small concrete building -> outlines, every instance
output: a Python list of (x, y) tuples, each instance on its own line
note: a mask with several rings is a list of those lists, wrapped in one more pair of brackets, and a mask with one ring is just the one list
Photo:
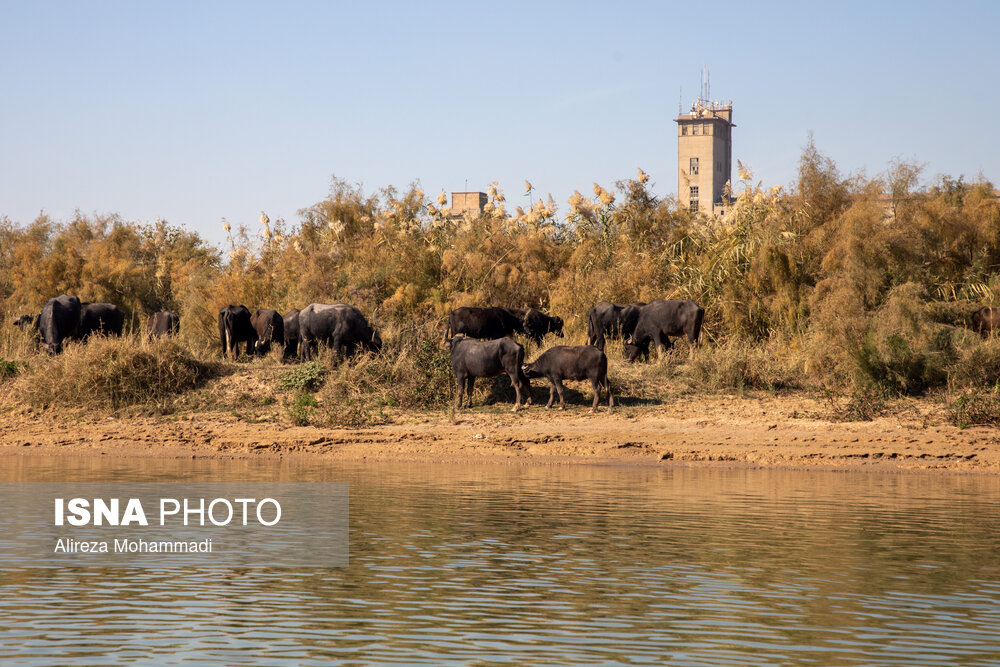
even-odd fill
[(727, 185), (731, 183), (732, 159), (732, 105), (731, 101), (726, 105), (716, 102), (710, 102), (699, 97), (687, 114), (679, 113), (675, 121), (678, 127), (678, 203), (692, 212), (700, 212), (711, 215), (723, 215), (731, 203)]
[(451, 216), (460, 217), (467, 213), (473, 217), (478, 217), (482, 215), (486, 204), (488, 203), (488, 197), (486, 193), (480, 192), (451, 192)]

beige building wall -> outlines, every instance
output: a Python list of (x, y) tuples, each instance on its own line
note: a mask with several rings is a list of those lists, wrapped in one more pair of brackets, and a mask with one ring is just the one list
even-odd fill
[(728, 207), (730, 199), (724, 194), (727, 183), (731, 182), (732, 160), (732, 105), (711, 104), (698, 100), (689, 114), (681, 114), (676, 118), (678, 137), (678, 201), (683, 208), (709, 214), (722, 215)]
[(452, 201), (451, 212), (452, 216), (461, 216), (467, 213), (475, 217), (480, 216), (483, 212), (484, 208), (488, 201), (487, 194), (482, 192), (451, 192)]

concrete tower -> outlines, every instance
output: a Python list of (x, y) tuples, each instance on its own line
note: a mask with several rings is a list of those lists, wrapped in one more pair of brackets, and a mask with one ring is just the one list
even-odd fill
[(675, 121), (678, 125), (678, 198), (680, 205), (693, 212), (700, 212), (711, 215), (723, 215), (730, 205), (731, 200), (726, 191), (731, 180), (732, 160), (732, 128), (736, 126), (732, 121), (732, 103), (708, 102), (707, 90), (703, 84), (703, 96), (699, 96), (688, 114), (679, 113)]

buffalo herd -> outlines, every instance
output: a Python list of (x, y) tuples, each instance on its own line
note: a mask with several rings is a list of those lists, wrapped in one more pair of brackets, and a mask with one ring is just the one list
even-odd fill
[(17, 326), (34, 329), (36, 337), (44, 349), (53, 354), (60, 353), (66, 340), (86, 341), (91, 335), (121, 336), (124, 325), (125, 314), (118, 306), (107, 303), (81, 302), (77, 296), (62, 295), (49, 300), (38, 315), (22, 315), (14, 321)]
[(647, 355), (651, 341), (659, 351), (670, 349), (670, 336), (686, 336), (693, 356), (694, 347), (700, 342), (704, 310), (692, 301), (658, 300), (650, 303), (616, 304), (602, 301), (588, 311), (588, 344), (579, 346), (557, 345), (546, 350), (531, 363), (524, 364), (524, 348), (512, 338), (517, 332), (539, 345), (547, 332), (562, 337), (563, 320), (532, 309), (514, 309), (498, 307), (478, 308), (463, 307), (453, 310), (449, 315), (445, 336), (450, 347), (452, 367), (458, 383), (457, 407), (461, 409), (466, 393), (471, 406), (473, 384), (477, 377), (489, 378), (507, 373), (515, 390), (515, 412), (520, 406), (522, 397), (530, 404), (530, 379), (545, 377), (551, 385), (547, 407), (551, 407), (558, 392), (561, 410), (565, 407), (563, 380), (590, 380), (594, 393), (591, 411), (597, 410), (602, 390), (607, 392), (609, 409), (613, 407), (614, 401), (607, 375), (608, 362), (604, 350), (607, 338), (613, 337), (625, 340), (625, 359), (630, 362)]
[[(531, 378), (546, 378), (550, 385), (548, 408), (558, 394), (561, 410), (565, 405), (563, 381), (590, 381), (594, 394), (591, 412), (597, 409), (602, 391), (607, 392), (609, 409), (614, 407), (605, 348), (609, 338), (623, 341), (625, 362), (648, 358), (651, 344), (659, 355), (671, 348), (671, 338), (685, 337), (691, 356), (701, 340), (705, 311), (692, 300), (658, 300), (623, 304), (601, 301), (587, 312), (587, 345), (556, 345), (542, 352), (534, 361), (526, 364), (524, 347), (513, 338), (518, 334), (538, 346), (548, 334), (563, 338), (563, 320), (532, 308), (460, 307), (450, 311), (444, 335), (458, 387), (457, 408), (461, 408), (466, 396), (471, 407), (475, 378), (490, 378), (505, 374), (510, 378), (515, 394), (514, 410), (531, 403)], [(308, 361), (319, 345), (331, 349), (335, 357), (348, 357), (359, 351), (379, 352), (383, 344), (379, 333), (358, 309), (342, 303), (331, 304), (313, 303), (282, 315), (273, 309), (261, 308), (252, 313), (245, 305), (228, 305), (218, 312), (218, 328), (223, 357), (238, 358), (242, 348), (248, 358), (267, 355), (274, 346), (282, 351), (282, 360)], [(121, 336), (126, 314), (114, 304), (82, 302), (77, 296), (63, 295), (50, 299), (37, 315), (22, 315), (13, 322), (20, 327), (33, 330), (41, 347), (52, 354), (60, 353), (66, 340), (84, 341), (91, 335)], [(151, 337), (174, 336), (179, 332), (180, 318), (175, 312), (163, 311), (149, 315), (145, 332)], [(972, 328), (985, 336), (1000, 328), (1000, 308), (985, 307), (971, 314)]]

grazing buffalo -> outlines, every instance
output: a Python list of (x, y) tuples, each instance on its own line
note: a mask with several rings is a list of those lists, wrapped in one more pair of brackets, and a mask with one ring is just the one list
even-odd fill
[(607, 358), (603, 351), (589, 345), (579, 346), (555, 346), (545, 351), (533, 362), (524, 367), (524, 372), (528, 378), (546, 377), (550, 383), (550, 395), (546, 408), (550, 408), (558, 391), (561, 411), (565, 408), (563, 380), (590, 380), (594, 393), (591, 413), (597, 409), (602, 388), (608, 392), (609, 410), (613, 408), (614, 403), (609, 381), (607, 377)]
[(973, 329), (983, 335), (990, 335), (992, 331), (1000, 329), (1000, 308), (994, 307), (984, 307), (972, 314), (972, 319)]
[(470, 338), (487, 339), (498, 339), (518, 333), (525, 333), (524, 323), (521, 318), (508, 309), (499, 307), (459, 307), (450, 313), (445, 338), (461, 334)]
[(150, 315), (147, 322), (147, 333), (152, 337), (173, 336), (179, 332), (179, 316), (171, 311), (162, 311)]
[(284, 315), (283, 322), (285, 341), (283, 355), (283, 359), (291, 359), (298, 356), (300, 339), (299, 328), (299, 309), (293, 309)]
[(79, 327), (75, 338), (85, 340), (92, 334), (121, 336), (125, 317), (124, 313), (118, 306), (107, 303), (96, 303), (82, 302), (81, 306)]
[(558, 337), (563, 337), (563, 321), (561, 317), (547, 315), (533, 308), (526, 309), (507, 309), (522, 321), (524, 328), (524, 332), (536, 345), (540, 345), (544, 336), (549, 333), (553, 333)]
[(705, 310), (690, 300), (656, 300), (642, 307), (632, 337), (626, 340), (625, 357), (627, 361), (634, 361), (640, 356), (648, 356), (651, 340), (656, 346), (658, 354), (670, 348), (669, 336), (678, 336), (685, 335), (690, 346), (690, 354), (693, 358), (694, 348), (700, 339)]
[(475, 378), (480, 377), (490, 378), (505, 373), (509, 376), (514, 387), (516, 396), (513, 412), (520, 407), (523, 392), (526, 398), (525, 405), (530, 404), (530, 385), (522, 370), (524, 355), (524, 348), (510, 337), (484, 341), (474, 340), (460, 334), (449, 339), (451, 363), (458, 385), (458, 395), (457, 408), (461, 409), (465, 392), (467, 391), (469, 408), (471, 407)]
[(345, 304), (324, 304), (314, 303), (301, 310), (298, 316), (300, 342), (299, 347), (300, 360), (309, 361), (312, 348), (322, 342), (331, 347), (336, 355), (351, 356), (359, 345), (368, 350), (375, 352), (380, 351), (382, 344), (381, 338), (358, 309)]
[(14, 321), (14, 325), (22, 329), (38, 329), (39, 315), (23, 314)]
[(50, 353), (61, 353), (63, 341), (76, 336), (79, 328), (81, 316), (81, 302), (76, 296), (62, 295), (51, 299), (44, 306), (39, 316), (37, 327), (41, 336), (43, 344)]
[(257, 339), (256, 333), (251, 323), (251, 315), (249, 310), (243, 305), (236, 306), (230, 305), (219, 310), (218, 325), (221, 343), (223, 350), (223, 358), (230, 354), (235, 358), (238, 356), (238, 347), (240, 343), (246, 343), (246, 356), (252, 356), (254, 343)]
[(626, 339), (631, 336), (639, 319), (640, 309), (647, 304), (640, 302), (629, 304), (616, 304), (603, 300), (588, 310), (588, 344), (604, 350), (606, 337), (612, 337)]
[(272, 344), (284, 345), (285, 340), (284, 329), (284, 318), (273, 309), (258, 309), (251, 317), (251, 324), (257, 336), (254, 346), (256, 356), (263, 356), (268, 353)]

